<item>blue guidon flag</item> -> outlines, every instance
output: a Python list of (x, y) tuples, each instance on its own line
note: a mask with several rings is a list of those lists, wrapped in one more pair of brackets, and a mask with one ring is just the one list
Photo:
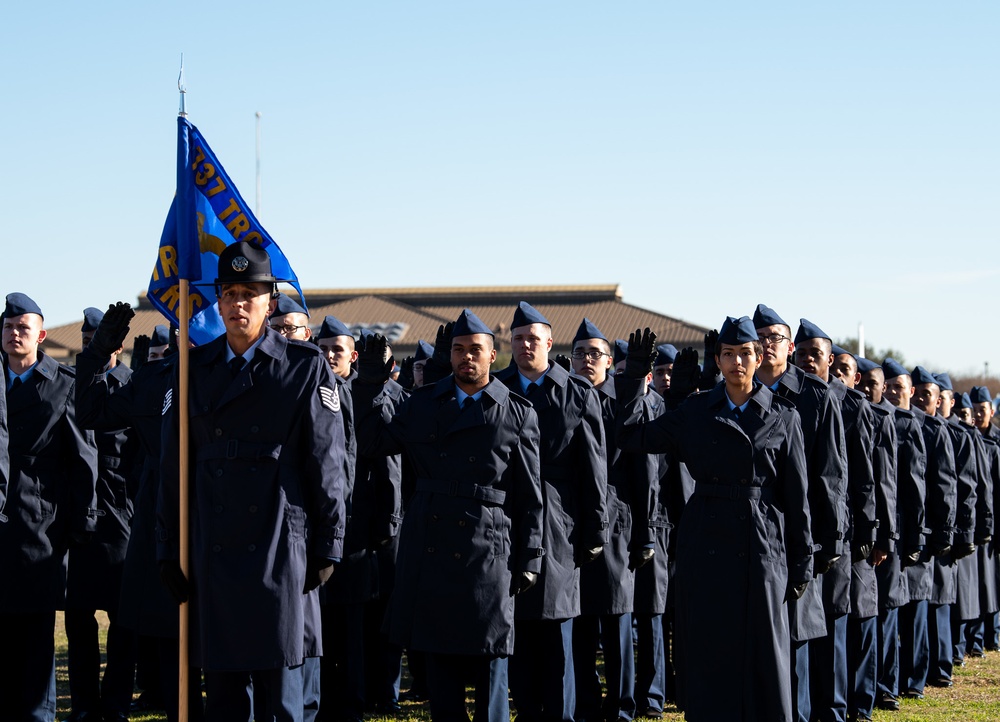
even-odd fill
[(274, 277), (288, 280), (298, 293), (302, 306), (306, 305), (297, 277), (284, 254), (254, 216), (198, 129), (184, 117), (178, 117), (177, 188), (161, 236), (157, 258), (150, 281), (147, 294), (151, 303), (176, 325), (180, 303), (179, 282), (182, 278), (191, 282), (189, 296), (191, 306), (190, 339), (197, 345), (203, 345), (225, 332), (211, 283), (216, 278), (219, 255), (226, 246), (238, 240), (256, 242), (268, 252)]

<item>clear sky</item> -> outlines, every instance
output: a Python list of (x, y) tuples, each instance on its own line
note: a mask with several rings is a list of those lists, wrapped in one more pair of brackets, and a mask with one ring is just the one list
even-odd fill
[(0, 292), (25, 291), (40, 303), (51, 326), (81, 318), (83, 307), (133, 299), (146, 287), (175, 180), (176, 75), (184, 52), (189, 118), (200, 128), (249, 203), (254, 204), (255, 112), (263, 113), (263, 224), (289, 257), (305, 288), (504, 284), (620, 283), (628, 302), (712, 327), (767, 302), (793, 325), (806, 316), (835, 337), (853, 336), (862, 320), (869, 344), (900, 349), (906, 361), (952, 371), (1000, 370), (997, 239), (1000, 232), (1000, 5), (994, 2), (567, 2), (421, 2), (16, 3), (5, 9), (0, 31), (3, 95), (0, 201), (4, 262), (0, 267)]

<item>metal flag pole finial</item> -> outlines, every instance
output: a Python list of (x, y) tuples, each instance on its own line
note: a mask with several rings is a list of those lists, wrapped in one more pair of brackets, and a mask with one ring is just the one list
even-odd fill
[(177, 85), (180, 96), (179, 105), (179, 117), (187, 117), (185, 102), (186, 88), (184, 84), (184, 76), (183, 53), (181, 53), (181, 62)]

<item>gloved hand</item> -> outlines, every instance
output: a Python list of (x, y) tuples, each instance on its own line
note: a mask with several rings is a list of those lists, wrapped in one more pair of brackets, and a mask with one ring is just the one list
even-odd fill
[(643, 379), (652, 371), (657, 352), (655, 343), (656, 335), (648, 327), (643, 330), (636, 329), (634, 333), (630, 334), (628, 350), (624, 372), (627, 377), (638, 380)]
[(570, 358), (560, 353), (555, 355), (554, 360), (555, 363), (560, 366), (567, 371), (571, 371), (571, 363)]
[(185, 603), (189, 600), (190, 594), (190, 585), (188, 580), (181, 569), (178, 561), (174, 560), (163, 560), (159, 562), (159, 573), (161, 581), (168, 591), (173, 599), (179, 604)]
[(179, 335), (179, 331), (177, 327), (171, 324), (169, 328), (168, 341), (168, 347), (164, 354), (164, 359), (172, 356), (178, 352)]
[(640, 568), (649, 562), (654, 558), (655, 552), (655, 548), (641, 548), (630, 553), (629, 565), (629, 569), (633, 571)]
[(378, 333), (367, 336), (362, 336), (356, 343), (358, 371), (358, 378), (363, 382), (382, 385), (389, 379), (394, 366), (394, 360), (390, 357), (386, 361), (387, 347), (387, 342), (385, 337)]
[(452, 372), (451, 359), (451, 347), (453, 323), (449, 323), (439, 326), (436, 337), (433, 356), (426, 361), (424, 368), (424, 386), (429, 385), (449, 376)]
[(527, 571), (512, 574), (511, 587), (511, 592), (512, 596), (525, 592), (536, 584), (538, 577), (538, 573)]
[(808, 586), (808, 582), (804, 582), (797, 584), (793, 584), (789, 583), (785, 597), (785, 602), (787, 602), (800, 599), (804, 594)]
[(975, 540), (975, 545), (981, 546), (989, 544), (992, 540), (992, 535), (986, 535), (980, 537)]
[(91, 542), (95, 532), (83, 530), (75, 530), (70, 532), (70, 547), (80, 547), (85, 546)]
[(400, 366), (400, 373), (397, 380), (401, 387), (407, 390), (412, 390), (414, 383), (413, 369), (414, 361), (414, 356), (408, 356), (401, 361)]
[(704, 345), (703, 368), (700, 379), (699, 386), (699, 390), (707, 390), (714, 387), (720, 370), (715, 361), (716, 349), (720, 332), (714, 329), (704, 335)]
[(128, 303), (118, 302), (109, 306), (107, 311), (98, 326), (90, 343), (89, 347), (98, 355), (104, 357), (109, 357), (121, 348), (129, 330), (129, 323), (135, 314)]
[(916, 548), (912, 548), (905, 551), (900, 555), (900, 561), (902, 567), (910, 566), (919, 563), (922, 552), (921, 546)]
[(603, 552), (603, 546), (596, 547), (584, 550), (578, 553), (577, 566), (582, 566), (582, 565), (596, 560)]
[(939, 545), (932, 548), (932, 556), (943, 557), (947, 555), (951, 550), (952, 546), (948, 544)]
[(828, 572), (841, 557), (839, 554), (835, 555), (820, 551), (815, 553), (814, 558), (814, 575), (820, 575)]
[(874, 544), (870, 542), (867, 543), (852, 545), (852, 563), (857, 563), (870, 557), (874, 548)]
[(698, 363), (698, 352), (691, 347), (687, 347), (678, 353), (672, 370), (669, 393), (670, 398), (679, 401), (684, 399), (697, 390), (701, 374)]
[(330, 559), (309, 557), (307, 563), (305, 582), (303, 593), (308, 593), (321, 586), (327, 582), (332, 577), (334, 570), (334, 562)]
[(951, 555), (954, 560), (958, 560), (974, 554), (976, 549), (975, 544), (971, 543), (960, 544), (953, 547), (951, 551)]
[(130, 361), (130, 369), (134, 372), (139, 370), (147, 362), (150, 343), (150, 337), (146, 335), (139, 335), (134, 339), (132, 355)]

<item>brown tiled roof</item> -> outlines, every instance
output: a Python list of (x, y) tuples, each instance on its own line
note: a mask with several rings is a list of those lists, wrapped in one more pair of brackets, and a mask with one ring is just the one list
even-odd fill
[[(418, 339), (434, 342), (439, 325), (456, 319), (464, 308), (469, 308), (496, 332), (499, 350), (509, 350), (509, 326), (518, 301), (526, 300), (538, 309), (552, 323), (554, 347), (562, 352), (568, 350), (580, 322), (587, 316), (609, 338), (627, 338), (631, 331), (648, 326), (657, 333), (658, 341), (678, 346), (699, 345), (707, 328), (623, 302), (620, 286), (616, 284), (590, 285), (396, 288), (368, 289), (325, 289), (305, 291), (314, 330), (320, 326), (325, 315), (335, 316), (355, 331), (372, 327), (390, 337), (398, 359), (413, 353)], [(125, 348), (130, 351), (135, 334), (150, 334), (156, 324), (165, 322), (142, 293)], [(53, 352), (61, 348), (73, 354), (80, 350), (80, 331), (81, 321), (50, 329), (46, 344), (51, 344)]]

